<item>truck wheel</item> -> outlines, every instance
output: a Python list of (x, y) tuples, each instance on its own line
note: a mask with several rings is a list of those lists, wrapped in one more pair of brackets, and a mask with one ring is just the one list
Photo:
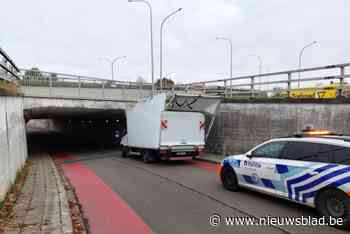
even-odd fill
[(326, 217), (327, 218), (331, 217), (334, 218), (340, 218), (343, 220), (343, 224), (336, 227), (349, 229), (350, 227), (350, 198), (342, 191), (338, 189), (328, 189), (326, 190), (321, 192), (316, 198), (315, 202), (316, 208), (321, 215)]
[(122, 150), (122, 157), (125, 158), (129, 157), (130, 155), (129, 148), (125, 147), (123, 147)]
[(145, 163), (149, 163), (153, 161), (153, 157), (152, 152), (151, 150), (146, 150), (143, 152), (142, 159), (143, 157), (143, 162)]
[(225, 189), (232, 191), (237, 191), (239, 188), (237, 180), (237, 177), (234, 171), (231, 167), (230, 167), (227, 166), (222, 168), (220, 175), (222, 183)]

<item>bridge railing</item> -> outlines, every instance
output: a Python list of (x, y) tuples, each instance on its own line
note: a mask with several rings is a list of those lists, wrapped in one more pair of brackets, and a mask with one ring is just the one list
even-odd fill
[[(350, 63), (338, 64), (308, 68), (260, 74), (196, 82), (175, 85), (171, 90), (165, 90), (161, 92), (173, 93), (190, 93), (195, 94), (218, 95), (228, 97), (241, 96), (248, 97), (263, 96), (263, 97), (280, 95), (283, 97), (291, 97), (296, 94), (292, 90), (304, 90), (311, 89), (317, 87), (321, 87), (331, 83), (336, 86), (337, 96), (349, 96), (350, 90), (350, 85), (345, 81), (350, 78), (350, 74), (346, 72), (350, 66)], [(85, 88), (95, 88), (99, 90), (100, 97), (104, 98), (106, 91), (117, 89), (127, 91), (133, 89), (151, 91), (152, 87), (151, 83), (143, 83), (123, 81), (113, 81), (96, 77), (74, 75), (61, 73), (55, 73), (43, 71), (36, 69), (20, 69), (21, 82), (23, 86), (40, 87), (44, 87), (48, 88), (50, 97), (54, 88), (60, 87), (75, 88), (78, 97), (81, 97), (81, 91)], [(156, 93), (160, 92), (156, 88)]]
[(332, 84), (337, 84), (337, 96), (344, 96), (344, 89), (347, 85), (346, 80), (350, 78), (350, 74), (347, 74), (346, 69), (350, 67), (350, 63), (344, 63), (342, 64), (338, 64), (316, 67), (290, 70), (278, 72), (259, 74), (244, 76), (195, 82), (185, 84), (177, 85), (177, 88), (185, 89), (188, 92), (198, 92), (208, 94), (222, 95), (226, 97), (241, 96), (267, 96), (272, 93), (283, 93), (290, 98), (292, 90), (299, 90), (316, 87), (321, 85)]
[(0, 47), (0, 80), (5, 80), (9, 82), (13, 82), (19, 79), (18, 72), (19, 74), (19, 70), (15, 63), (13, 61), (4, 50)]
[(76, 75), (68, 74), (43, 71), (36, 69), (20, 69), (20, 76), (22, 79), (22, 86), (39, 86), (48, 87), (53, 86), (60, 87), (58, 86), (69, 87), (94, 87), (103, 88), (101, 87), (110, 88), (119, 88), (123, 87), (128, 88), (142, 87), (151, 89), (151, 83), (145, 83), (126, 81), (122, 81), (116, 80), (114, 81), (97, 77)]
[(58, 73), (43, 71), (35, 68), (33, 69), (20, 69), (21, 85), (24, 87), (40, 87), (47, 88), (49, 96), (56, 96), (54, 93), (55, 88), (74, 88), (75, 92), (73, 97), (81, 97), (85, 96), (82, 94), (86, 88), (99, 90), (98, 98), (103, 98), (107, 97), (106, 91), (113, 92), (113, 89), (123, 90), (124, 93), (131, 89), (136, 90), (152, 90), (152, 83), (147, 83), (124, 81), (115, 80), (115, 81), (110, 80), (97, 77), (76, 75), (62, 73)]

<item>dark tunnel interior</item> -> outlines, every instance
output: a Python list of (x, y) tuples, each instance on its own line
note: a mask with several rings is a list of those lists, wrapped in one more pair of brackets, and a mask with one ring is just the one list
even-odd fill
[(125, 116), (119, 116), (115, 118), (105, 118), (101, 119), (97, 118), (71, 118), (49, 119), (33, 119), (26, 122), (26, 132), (29, 152), (42, 151), (52, 152), (67, 151), (76, 151), (100, 149), (104, 149), (119, 148), (121, 139), (126, 134), (126, 121)]

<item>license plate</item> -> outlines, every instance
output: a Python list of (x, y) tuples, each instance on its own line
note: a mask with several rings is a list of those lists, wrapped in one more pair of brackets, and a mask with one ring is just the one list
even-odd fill
[(177, 152), (176, 155), (186, 155), (188, 153), (184, 152)]

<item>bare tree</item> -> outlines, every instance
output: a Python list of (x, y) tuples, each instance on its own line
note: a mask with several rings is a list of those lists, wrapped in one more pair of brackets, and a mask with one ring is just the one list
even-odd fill
[(141, 76), (138, 76), (137, 80), (136, 81), (136, 82), (141, 84), (146, 83), (147, 83), (146, 79)]

